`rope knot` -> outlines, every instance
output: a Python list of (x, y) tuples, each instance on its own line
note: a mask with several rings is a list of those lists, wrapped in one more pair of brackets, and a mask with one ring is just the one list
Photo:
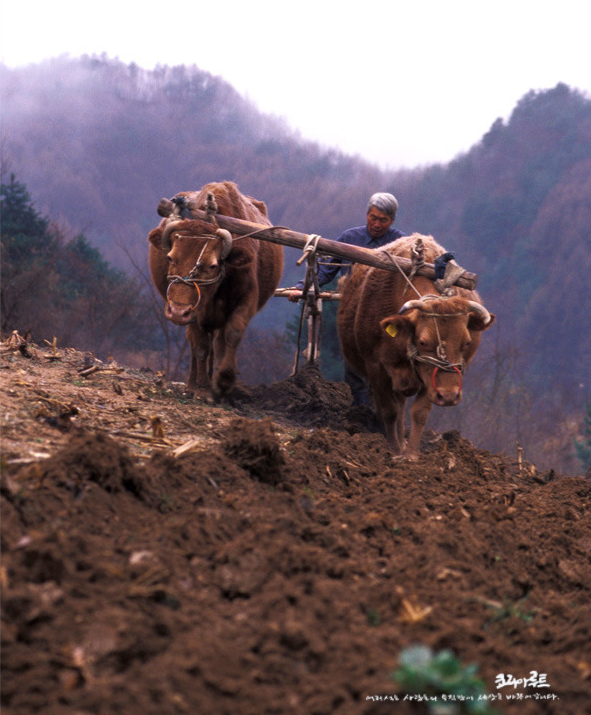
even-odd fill
[(306, 259), (311, 259), (316, 255), (318, 242), (321, 237), (321, 235), (311, 234), (307, 236), (307, 241), (303, 249), (303, 255), (298, 259), (296, 263), (299, 267)]
[(206, 221), (211, 222), (215, 222), (214, 217), (218, 212), (218, 207), (214, 196), (211, 192), (207, 194), (205, 210), (206, 214)]

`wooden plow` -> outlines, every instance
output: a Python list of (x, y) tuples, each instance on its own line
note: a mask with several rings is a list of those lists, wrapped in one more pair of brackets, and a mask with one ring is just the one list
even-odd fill
[[(251, 236), (257, 239), (267, 241), (302, 250), (304, 255), (296, 262), (299, 266), (306, 260), (306, 270), (303, 290), (280, 288), (275, 291), (275, 297), (301, 298), (303, 302), (293, 374), (297, 371), (300, 352), (300, 340), (303, 323), (307, 321), (308, 333), (308, 344), (304, 354), (308, 363), (317, 363), (321, 326), (322, 302), (326, 300), (340, 300), (339, 292), (320, 291), (317, 280), (318, 254), (349, 260), (353, 263), (360, 263), (393, 272), (402, 272), (408, 275), (421, 275), (435, 281), (436, 275), (434, 263), (419, 263), (403, 257), (394, 258), (387, 253), (330, 240), (314, 234), (307, 234), (276, 226), (270, 227), (215, 213), (213, 216), (219, 227), (241, 236)], [(465, 271), (455, 280), (455, 285), (471, 290), (476, 289), (477, 279), (476, 274)], [(169, 199), (161, 199), (158, 208), (158, 214), (163, 217), (169, 217), (175, 206)], [(190, 211), (193, 218), (210, 222), (213, 214), (190, 206)]]

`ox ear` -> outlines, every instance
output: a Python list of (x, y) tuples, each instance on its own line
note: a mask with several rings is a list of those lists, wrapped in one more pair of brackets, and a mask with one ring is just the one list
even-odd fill
[(225, 259), (226, 264), (235, 267), (242, 267), (247, 265), (252, 262), (253, 258), (251, 253), (243, 248), (238, 244), (234, 244), (231, 251)]
[(411, 321), (405, 316), (393, 315), (380, 321), (379, 325), (381, 330), (380, 347), (380, 351), (385, 350), (385, 358), (389, 363), (394, 365), (403, 364), (406, 360), (409, 341), (414, 331), (414, 327)]
[(487, 323), (482, 316), (476, 313), (470, 313), (467, 326), (469, 331), (478, 332), (484, 331), (491, 327), (495, 320), (496, 316), (493, 314), (487, 314), (490, 316), (490, 320)]
[(399, 315), (394, 315), (380, 321), (380, 328), (391, 338), (399, 342), (402, 341), (406, 341), (411, 334), (413, 329), (413, 326), (410, 320), (406, 317)]
[(148, 236), (148, 242), (152, 244), (156, 248), (159, 250), (162, 250), (162, 242), (161, 244), (162, 230), (158, 227), (152, 230), (151, 230)]

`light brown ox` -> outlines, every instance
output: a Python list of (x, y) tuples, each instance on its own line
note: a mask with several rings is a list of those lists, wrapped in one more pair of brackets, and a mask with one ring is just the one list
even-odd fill
[(190, 372), (186, 388), (192, 392), (211, 389), (216, 397), (228, 395), (235, 385), (237, 374), (236, 352), (244, 332), (250, 321), (274, 293), (281, 276), (283, 265), (283, 250), (281, 246), (249, 237), (235, 237), (215, 224), (191, 218), (191, 208), (206, 210), (208, 195), (214, 195), (218, 214), (270, 226), (265, 203), (242, 194), (233, 182), (209, 183), (198, 192), (181, 192), (170, 202), (162, 201), (175, 207), (173, 212), (149, 233), (149, 263), (153, 281), (165, 301), (165, 317), (173, 323), (186, 327), (191, 350)]
[[(484, 308), (476, 292), (458, 288), (452, 297), (439, 296), (432, 280), (416, 275), (412, 282), (419, 295), (411, 288), (403, 275), (356, 263), (349, 277), (341, 279), (339, 289), (342, 293), (337, 319), (338, 332), (344, 357), (351, 367), (368, 381), (377, 413), (383, 424), (387, 439), (393, 451), (414, 460), (418, 459), (421, 434), (433, 405), (454, 406), (461, 402), (463, 371), (475, 353), (481, 339), (481, 333), (492, 325), (495, 317)], [(394, 241), (380, 249), (394, 256), (411, 257), (411, 250), (418, 238), (423, 240), (425, 261), (431, 263), (446, 251), (432, 237), (414, 234)], [(404, 413), (407, 397), (417, 395), (410, 409), (411, 427), (407, 446), (404, 440)]]

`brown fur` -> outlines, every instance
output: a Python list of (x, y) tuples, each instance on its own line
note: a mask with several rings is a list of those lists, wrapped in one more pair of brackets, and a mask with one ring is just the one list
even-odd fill
[[(409, 361), (407, 353), (410, 346), (415, 343), (420, 355), (434, 355), (437, 344), (435, 319), (419, 309), (412, 309), (402, 315), (397, 314), (404, 303), (418, 297), (402, 275), (356, 263), (349, 277), (342, 279), (339, 287), (342, 293), (337, 319), (337, 323), (343, 354), (348, 363), (369, 382), (377, 412), (383, 423), (388, 441), (396, 453), (405, 452), (410, 458), (417, 459), (421, 434), (433, 403), (445, 406), (456, 404), (461, 398), (461, 381), (457, 372), (438, 370), (436, 374), (436, 390), (433, 386), (434, 366)], [(442, 314), (436, 321), (450, 363), (469, 362), (478, 348), (482, 331), (490, 327), (495, 317), (485, 326), (481, 317), (468, 311), (468, 301), (481, 302), (477, 292), (456, 288), (456, 296), (428, 302), (428, 312)], [(381, 249), (393, 256), (411, 257), (411, 249), (417, 238), (423, 239), (425, 261), (431, 263), (446, 250), (431, 237), (414, 234), (394, 241)], [(404, 445), (404, 409), (407, 397), (417, 395), (411, 410), (411, 429), (408, 445)], [(421, 296), (437, 294), (433, 281), (418, 275), (412, 281)], [(386, 333), (388, 325), (395, 336)]]
[[(278, 286), (283, 266), (283, 249), (279, 245), (247, 237), (235, 237), (232, 249), (224, 261), (220, 257), (222, 241), (202, 238), (215, 232), (215, 225), (195, 219), (183, 219), (170, 236), (171, 246), (167, 254), (162, 248), (162, 232), (167, 223), (178, 218), (170, 217), (161, 221), (160, 225), (149, 233), (149, 263), (153, 282), (160, 293), (166, 300), (169, 282), (167, 275), (187, 276), (199, 258), (201, 264), (196, 277), (205, 280), (223, 275), (218, 282), (200, 285), (199, 294), (193, 286), (175, 283), (170, 287), (165, 312), (167, 318), (178, 324), (186, 324), (191, 350), (191, 365), (187, 388), (191, 391), (211, 387), (216, 395), (226, 395), (234, 388), (237, 373), (236, 352), (244, 331), (252, 318), (265, 304)], [(181, 192), (195, 208), (204, 210), (208, 193), (213, 193), (220, 214), (264, 225), (270, 226), (265, 203), (242, 194), (233, 182), (209, 183), (197, 192)]]

